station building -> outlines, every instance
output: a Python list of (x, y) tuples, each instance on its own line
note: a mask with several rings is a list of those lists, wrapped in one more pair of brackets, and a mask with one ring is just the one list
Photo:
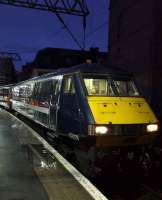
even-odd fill
[(16, 74), (14, 65), (12, 61), (12, 59), (8, 58), (1, 58), (0, 56), (0, 85), (4, 85), (14, 83), (16, 79)]
[(110, 0), (110, 14), (109, 37), (109, 60), (113, 65), (117, 65), (122, 67), (134, 73), (136, 77), (138, 83), (144, 94), (147, 99), (151, 102), (154, 109), (159, 116), (162, 116), (162, 94), (161, 90), (162, 86), (162, 28), (161, 24), (162, 22), (162, 1), (158, 0), (124, 0), (120, 1), (116, 0)]

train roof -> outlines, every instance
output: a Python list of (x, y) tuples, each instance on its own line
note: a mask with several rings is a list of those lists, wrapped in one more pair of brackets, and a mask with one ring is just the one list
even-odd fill
[(132, 74), (127, 72), (127, 71), (118, 67), (116, 67), (109, 65), (104, 65), (95, 63), (91, 64), (85, 63), (83, 64), (67, 68), (61, 68), (57, 70), (56, 71), (49, 74), (46, 74), (40, 77), (44, 78), (42, 77), (48, 77), (54, 75), (61, 75), (65, 74), (78, 72), (85, 73), (93, 73), (108, 74), (116, 76), (114, 75), (128, 76), (132, 76)]
[(93, 73), (108, 74), (112, 76), (113, 77), (122, 77), (127, 78), (131, 76), (132, 76), (132, 74), (127, 72), (127, 71), (118, 67), (116, 67), (109, 65), (104, 65), (96, 63), (88, 64), (90, 63), (86, 63), (78, 65), (72, 67), (64, 68), (57, 69), (56, 71), (51, 73), (45, 74), (41, 76), (35, 77), (21, 82), (14, 84), (17, 85), (24, 83), (28, 81), (34, 81), (49, 78), (53, 76), (62, 75), (67, 74), (80, 72), (81, 73)]
[(6, 85), (0, 85), (0, 89), (7, 89), (11, 88), (14, 84), (10, 84)]

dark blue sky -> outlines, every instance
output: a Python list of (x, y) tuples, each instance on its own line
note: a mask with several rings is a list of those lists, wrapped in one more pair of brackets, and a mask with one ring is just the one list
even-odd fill
[[(20, 66), (26, 62), (30, 62), (34, 57), (37, 51), (42, 48), (48, 47), (52, 47), (74, 49), (79, 49), (77, 45), (74, 42), (53, 13), (36, 10), (21, 8), (11, 6), (1, 5), (0, 3), (0, 25), (1, 29), (0, 34), (0, 51), (16, 52), (20, 54), (22, 58), (22, 62), (16, 63), (17, 69), (20, 69)], [(101, 51), (107, 51), (108, 41), (108, 4), (109, 0), (87, 0), (88, 8), (89, 6), (90, 14), (87, 19), (86, 42), (86, 49), (89, 49), (89, 47), (99, 47)], [(82, 22), (81, 18), (75, 16), (71, 16), (63, 15), (65, 21), (78, 39), (82, 42), (83, 35)]]

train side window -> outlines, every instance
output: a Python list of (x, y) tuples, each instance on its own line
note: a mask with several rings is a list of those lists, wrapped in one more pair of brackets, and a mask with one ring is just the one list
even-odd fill
[(19, 97), (24, 97), (25, 96), (24, 91), (25, 91), (25, 87), (23, 86), (21, 86), (19, 90)]
[(12, 91), (13, 97), (14, 99), (18, 99), (19, 95), (19, 87), (17, 86), (15, 87), (14, 87)]
[(57, 79), (53, 79), (51, 83), (52, 84), (51, 87), (51, 91), (50, 98), (52, 94), (51, 103), (51, 104), (55, 104), (57, 100), (57, 96), (59, 89), (58, 91), (59, 87), (58, 89), (59, 83)]
[(34, 87), (33, 94), (34, 95), (32, 95), (34, 100), (38, 100), (39, 99), (40, 89), (40, 83), (38, 82), (36, 82)]
[(46, 99), (49, 103), (51, 95), (53, 92), (53, 84), (52, 80), (50, 80), (46, 82), (46, 88), (45, 86), (46, 90), (46, 98), (48, 99)]
[(54, 79), (52, 83), (52, 89), (51, 94), (55, 96), (57, 95), (57, 87), (58, 81)]
[(26, 97), (30, 97), (32, 95), (33, 89), (33, 84), (31, 82), (30, 84), (26, 84), (26, 88), (25, 93)]
[(39, 85), (40, 84), (36, 82), (34, 85), (33, 93), (32, 94), (32, 98), (35, 100), (37, 100), (38, 91)]
[(45, 99), (45, 88), (44, 87), (45, 83), (44, 82), (40, 82), (39, 85), (39, 90), (38, 95), (39, 93), (38, 98), (39, 101), (44, 101)]
[(50, 84), (49, 83), (51, 82), (47, 81), (43, 81), (41, 82), (40, 83), (40, 89), (39, 96), (39, 100), (44, 101), (49, 101), (49, 99), (50, 93), (49, 95), (50, 91)]
[(64, 86), (63, 90), (64, 94), (75, 94), (74, 80), (72, 76), (66, 76), (68, 77), (64, 77)]

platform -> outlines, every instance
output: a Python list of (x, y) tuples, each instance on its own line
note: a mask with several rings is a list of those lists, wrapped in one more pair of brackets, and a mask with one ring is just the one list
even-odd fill
[(16, 118), (6, 111), (0, 110), (0, 199), (3, 200), (72, 200), (90, 200), (94, 199), (99, 200), (106, 200), (107, 198), (99, 191), (83, 176), (70, 164), (54, 149), (48, 143), (29, 127)]

